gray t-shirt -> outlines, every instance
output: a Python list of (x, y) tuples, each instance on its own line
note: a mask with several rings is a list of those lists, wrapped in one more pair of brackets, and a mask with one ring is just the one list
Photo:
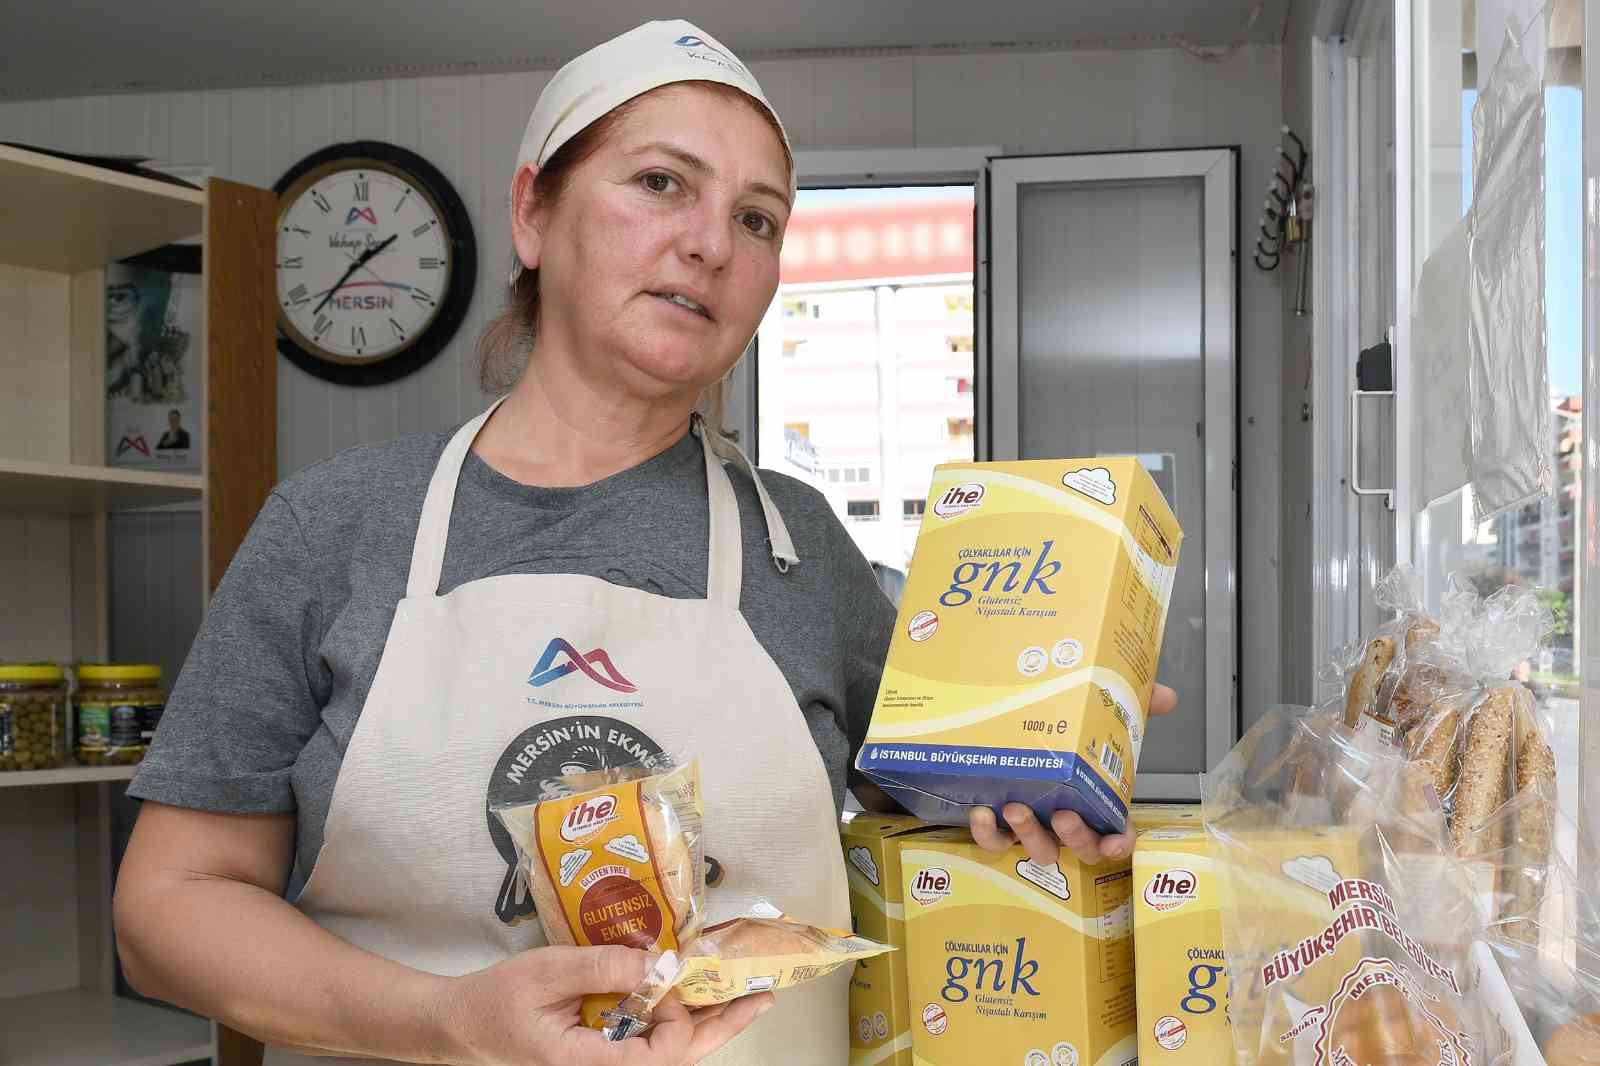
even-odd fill
[[(425, 491), (450, 431), (353, 448), (286, 479), (273, 491), (226, 572), (173, 689), (151, 750), (129, 788), (130, 795), (182, 807), (221, 812), (296, 812), (298, 876), (307, 878), (320, 848), (337, 774), (370, 688), (398, 601), (402, 598)], [(457, 487), (439, 592), (491, 575), (572, 572), (674, 598), (705, 596), (709, 518), (701, 444), (691, 434), (647, 462), (592, 485), (576, 488), (532, 488), (509, 479), (469, 452)], [(730, 466), (744, 536), (741, 613), (790, 684), (830, 776), (836, 807), (843, 802), (847, 768), (865, 736), (895, 616), (867, 564), (820, 494), (797, 480), (763, 472), (763, 481), (783, 516), (803, 562), (782, 575), (771, 562), (759, 500), (747, 473)], [(760, 722), (752, 721), (749, 743), (760, 743)]]

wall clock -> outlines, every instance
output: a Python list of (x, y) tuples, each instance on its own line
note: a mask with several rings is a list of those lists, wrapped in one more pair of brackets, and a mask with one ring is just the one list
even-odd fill
[(280, 351), (299, 367), (324, 380), (345, 385), (373, 385), (394, 381), (422, 367), (445, 347), (463, 320), (474, 288), (477, 266), (475, 238), (463, 202), (443, 175), (423, 158), (408, 150), (380, 142), (362, 141), (330, 146), (303, 159), (273, 186), (280, 199), (276, 236), (276, 285)]

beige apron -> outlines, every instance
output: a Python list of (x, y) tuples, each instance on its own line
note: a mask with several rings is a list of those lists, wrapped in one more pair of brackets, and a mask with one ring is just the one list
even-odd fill
[[(540, 781), (563, 772), (626, 763), (649, 751), (699, 755), (706, 800), (706, 850), (724, 874), (708, 896), (711, 922), (742, 913), (757, 899), (769, 899), (797, 918), (848, 930), (850, 919), (830, 781), (789, 685), (738, 611), (742, 575), (740, 520), (732, 484), (712, 448), (749, 465), (733, 446), (701, 431), (710, 506), (708, 594), (704, 601), (668, 598), (578, 575), (507, 575), (471, 581), (442, 596), (437, 594), (459, 468), (492, 408), (460, 429), (445, 449), (430, 483), (414, 547), (406, 596), (398, 605), (373, 683), (339, 772), (319, 856), (297, 905), (320, 925), (362, 948), (427, 972), (460, 976), (545, 942), (508, 839), (488, 811), (489, 805), (534, 797)], [(719, 1066), (776, 1063), (836, 1066), (848, 1059), (847, 969), (779, 996), (776, 1006), (711, 1061)], [(775, 564), (782, 570), (796, 560), (781, 518), (761, 489)], [(269, 1048), (267, 1066), (331, 1064)]]

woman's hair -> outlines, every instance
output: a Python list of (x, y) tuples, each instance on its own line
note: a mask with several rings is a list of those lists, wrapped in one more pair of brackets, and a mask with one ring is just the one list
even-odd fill
[[(505, 309), (486, 326), (477, 344), (480, 384), (485, 392), (496, 393), (510, 389), (521, 377), (536, 346), (540, 308), (539, 270), (523, 268), (510, 288)], [(604, 144), (642, 97), (635, 97), (600, 117), (561, 146), (535, 175), (534, 190), (539, 203), (554, 204), (565, 190), (575, 170)], [(779, 124), (765, 106), (736, 88), (715, 82), (698, 82), (692, 83), (725, 99), (743, 101), (760, 114), (778, 139), (791, 174), (795, 163)], [(712, 425), (720, 429), (725, 379), (704, 391), (698, 407)]]

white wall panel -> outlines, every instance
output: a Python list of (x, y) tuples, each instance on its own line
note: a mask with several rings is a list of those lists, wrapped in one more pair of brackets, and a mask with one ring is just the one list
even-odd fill
[(915, 144), (915, 66), (924, 60), (898, 57), (873, 59), (837, 58), (814, 60), (813, 105), (818, 146), (853, 147), (909, 146)]
[[(454, 342), (432, 365), (398, 383), (364, 391), (331, 386), (279, 361), (279, 473), (284, 477), (351, 444), (449, 426), (482, 408), (473, 350), (479, 331), (502, 307), (511, 247), (506, 220), (508, 182), (523, 123), (548, 73), (532, 72), (302, 87), (136, 95), (0, 104), (0, 139), (95, 152), (144, 153), (175, 162), (212, 164), (219, 176), (269, 186), (303, 156), (339, 140), (374, 137), (416, 150), (444, 172), (465, 199), (480, 242), (478, 293)], [(998, 143), (1017, 153), (1074, 152), (1237, 144), (1243, 147), (1241, 192), (1243, 231), (1253, 230), (1257, 187), (1262, 189), (1274, 157), (1282, 111), (1281, 50), (1257, 45), (1218, 61), (1204, 61), (1177, 50), (825, 58), (769, 61), (754, 67), (799, 148), (900, 147)], [(1245, 633), (1276, 634), (1279, 620), (1278, 560), (1282, 318), (1279, 274), (1262, 275), (1247, 264), (1241, 274), (1241, 425), (1244, 499), (1242, 620)], [(1259, 665), (1243, 706), (1258, 707), (1276, 698), (1277, 652), (1247, 647)]]

